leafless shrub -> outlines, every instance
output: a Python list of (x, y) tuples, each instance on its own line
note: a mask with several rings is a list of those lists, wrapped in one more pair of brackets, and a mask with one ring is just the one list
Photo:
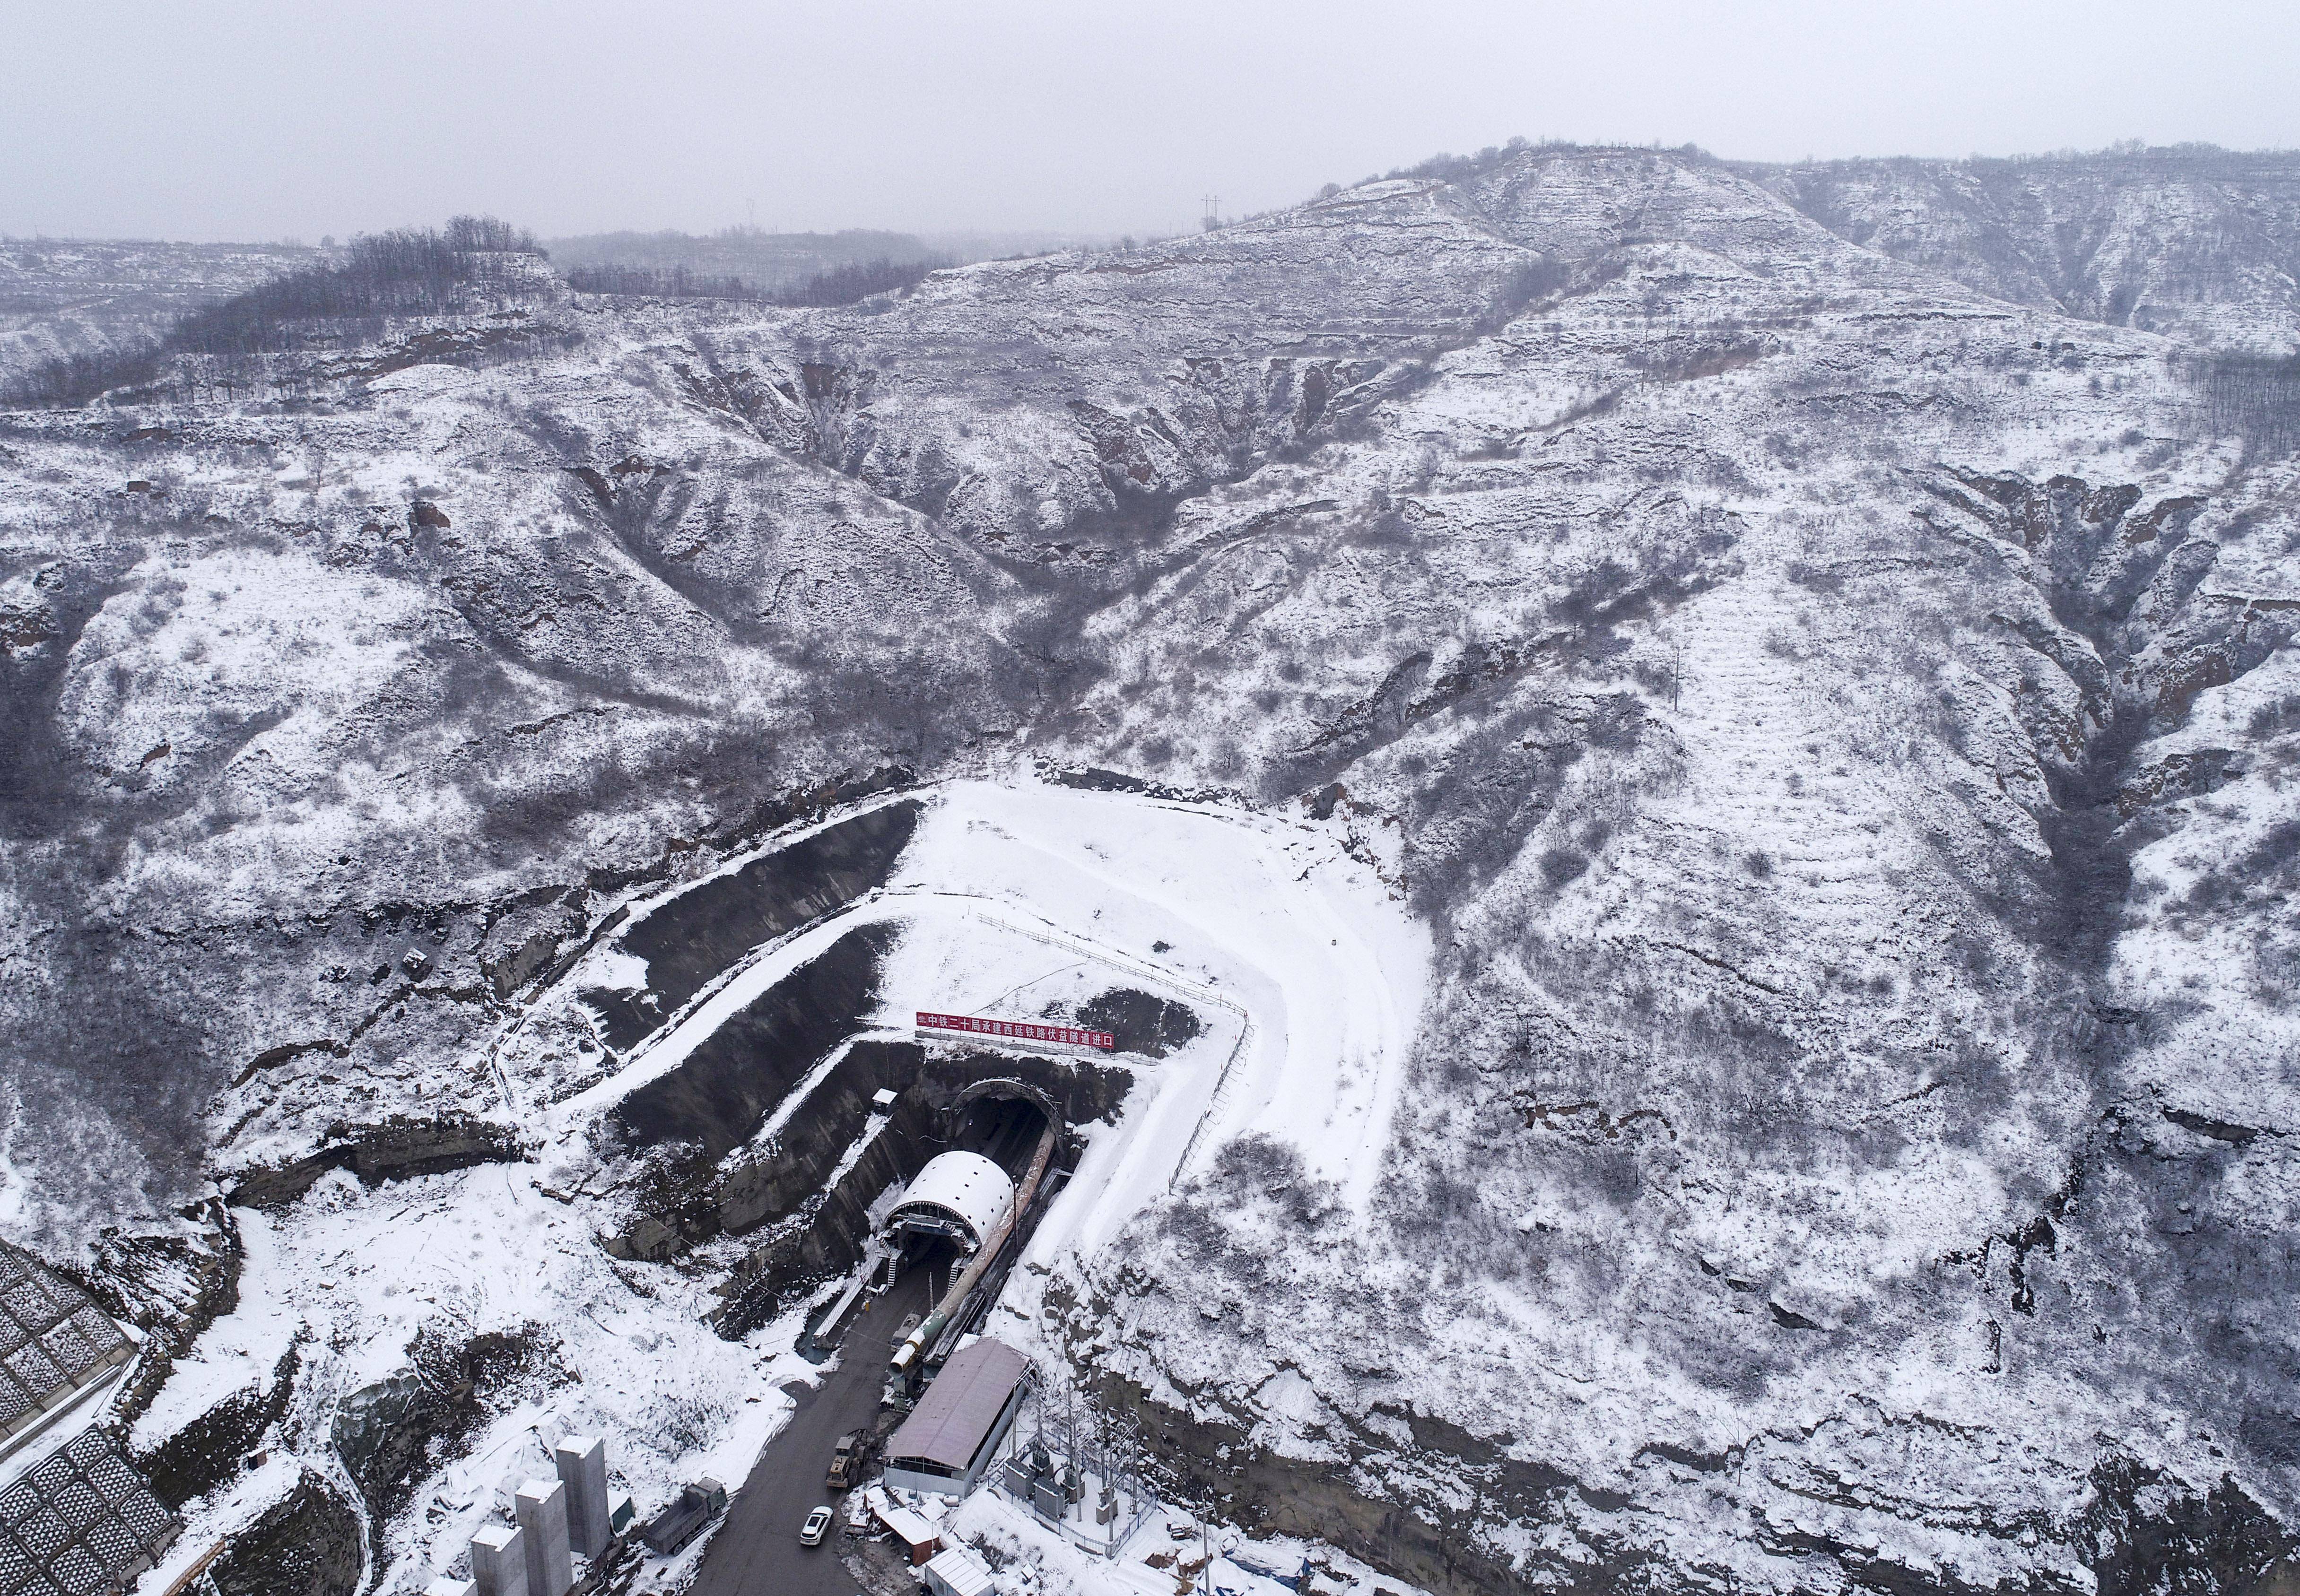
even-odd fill
[(2254, 740), (2264, 740), (2288, 731), (2300, 728), (2300, 694), (2288, 694), (2273, 703), (2262, 703), (2255, 708), (2247, 720), (2246, 729), (2249, 736)]
[(1560, 889), (1587, 872), (1590, 862), (1588, 855), (1572, 847), (1561, 844), (1548, 847), (1539, 856), (1538, 864), (1543, 878), (1552, 890)]
[(457, 217), (443, 231), (407, 229), (356, 237), (340, 262), (292, 270), (240, 294), (184, 313), (156, 343), (115, 352), (70, 357), (49, 362), (20, 380), (5, 396), (8, 403), (32, 405), (76, 405), (114, 389), (151, 385), (177, 356), (206, 357), (216, 385), (228, 392), (249, 386), (261, 359), (379, 335), (384, 318), (446, 312), (470, 295), (499, 297), (511, 275), (504, 262), (509, 254), (538, 253), (533, 237), (492, 217)]

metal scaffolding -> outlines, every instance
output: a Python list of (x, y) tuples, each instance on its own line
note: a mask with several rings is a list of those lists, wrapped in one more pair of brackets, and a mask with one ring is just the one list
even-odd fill
[(988, 1475), (996, 1490), (1080, 1547), (1113, 1559), (1134, 1532), (1161, 1505), (1147, 1487), (1140, 1464), (1144, 1454), (1137, 1422), (1129, 1416), (1112, 1416), (1079, 1401), (1074, 1387), (1041, 1382), (1033, 1389), (1008, 1436), (1005, 1453)]

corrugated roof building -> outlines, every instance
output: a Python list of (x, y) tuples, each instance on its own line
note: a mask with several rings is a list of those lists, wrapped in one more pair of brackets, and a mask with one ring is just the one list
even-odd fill
[(887, 1484), (918, 1491), (962, 1497), (988, 1466), (1022, 1400), (1030, 1367), (1025, 1355), (1000, 1342), (982, 1337), (954, 1352), (888, 1445)]

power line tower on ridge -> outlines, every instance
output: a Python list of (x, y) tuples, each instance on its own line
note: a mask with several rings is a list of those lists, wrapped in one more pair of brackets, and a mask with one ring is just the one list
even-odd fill
[(1219, 195), (1208, 195), (1202, 197), (1204, 208), (1201, 222), (1203, 231), (1210, 232), (1217, 229), (1221, 225), (1219, 212)]

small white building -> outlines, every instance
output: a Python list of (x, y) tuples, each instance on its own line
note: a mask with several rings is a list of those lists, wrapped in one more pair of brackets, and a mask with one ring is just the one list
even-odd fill
[(937, 1596), (992, 1596), (996, 1589), (994, 1573), (977, 1552), (965, 1546), (954, 1546), (940, 1552), (925, 1565), (923, 1572), (926, 1587)]
[(954, 1353), (887, 1445), (887, 1484), (920, 1492), (962, 1498), (989, 1465), (999, 1442), (1012, 1425), (1027, 1390), (1030, 1365), (1021, 1352), (988, 1337), (972, 1341)]

